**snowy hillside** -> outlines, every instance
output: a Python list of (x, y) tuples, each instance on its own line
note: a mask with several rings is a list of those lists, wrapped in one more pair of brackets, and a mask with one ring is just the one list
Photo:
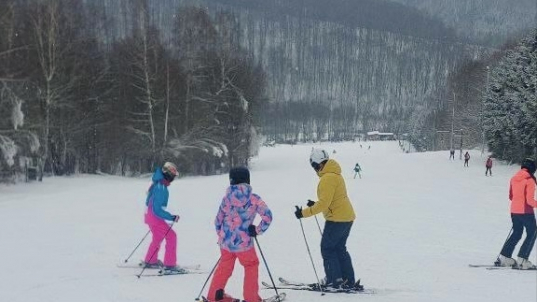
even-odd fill
[[(362, 143), (363, 149), (356, 143), (322, 145), (341, 164), (357, 217), (349, 238), (348, 247), (354, 263), (357, 276), (366, 287), (378, 291), (375, 295), (328, 294), (322, 297), (314, 292), (287, 291), (288, 302), (326, 301), (427, 302), (470, 301), (474, 302), (537, 301), (537, 275), (536, 271), (490, 270), (468, 267), (469, 263), (487, 264), (495, 260), (511, 226), (509, 214), (508, 180), (518, 168), (495, 162), (493, 177), (485, 177), (484, 157), (477, 151), (473, 152), (469, 168), (464, 168), (461, 160), (449, 161), (449, 152), (416, 153), (404, 154), (395, 142)], [(147, 232), (142, 218), (145, 194), (150, 180), (84, 175), (70, 178), (48, 178), (41, 183), (0, 186), (0, 254), (2, 261), (0, 272), (0, 302), (115, 302), (194, 301), (208, 274), (135, 278), (140, 269), (117, 268)], [(311, 145), (262, 148), (259, 157), (253, 160), (251, 181), (254, 189), (267, 203), (275, 215), (272, 227), (258, 239), (272, 274), (306, 282), (315, 282), (315, 276), (306, 250), (299, 223), (293, 215), (294, 205), (305, 205), (308, 198), (315, 199), (317, 177), (307, 162)], [(174, 227), (178, 235), (178, 264), (201, 264), (205, 272), (211, 270), (219, 255), (213, 221), (221, 198), (228, 183), (227, 175), (181, 178), (170, 186), (170, 212), (180, 214), (181, 219)], [(320, 237), (314, 218), (303, 221), (318, 273), (323, 271), (319, 247)], [(226, 290), (241, 298), (242, 268), (238, 264)], [(144, 256), (148, 243), (147, 239), (129, 261), (134, 264)], [(352, 169), (357, 161), (363, 168), (362, 179), (353, 179)], [(259, 279), (270, 282), (266, 269), (261, 262)], [(262, 297), (271, 296), (274, 290), (261, 290)], [(534, 248), (531, 257), (535, 262), (537, 253)]]
[(391, 1), (409, 5), (440, 19), (448, 26), (454, 28), (459, 35), (463, 37), (467, 37), (475, 41), (483, 43), (503, 44), (510, 35), (516, 35), (535, 26), (536, 2), (532, 0), (448, 0), (441, 1), (433, 0), (391, 0)]

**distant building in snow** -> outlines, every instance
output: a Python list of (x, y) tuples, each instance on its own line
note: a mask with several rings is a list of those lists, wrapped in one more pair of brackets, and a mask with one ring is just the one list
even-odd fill
[(394, 140), (396, 139), (396, 135), (393, 133), (385, 133), (377, 131), (369, 131), (371, 132), (367, 132), (367, 140)]

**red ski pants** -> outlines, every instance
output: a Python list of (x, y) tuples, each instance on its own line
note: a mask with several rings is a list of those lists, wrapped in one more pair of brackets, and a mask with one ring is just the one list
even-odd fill
[[(221, 257), (212, 279), (208, 294), (208, 300), (215, 301), (216, 290), (225, 289), (226, 285), (234, 270), (235, 261), (238, 257), (239, 262), (244, 268), (243, 299), (249, 302), (261, 302), (262, 300), (259, 294), (258, 271), (259, 261), (254, 247), (246, 251), (234, 253), (223, 249), (221, 249)], [(229, 302), (234, 301), (232, 297), (226, 294), (225, 293), (223, 302)]]

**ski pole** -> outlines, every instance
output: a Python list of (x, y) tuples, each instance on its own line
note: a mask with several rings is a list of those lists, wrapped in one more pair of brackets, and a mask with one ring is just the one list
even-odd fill
[(221, 258), (220, 257), (217, 261), (209, 274), (198, 295), (196, 299), (195, 297), (195, 301), (200, 301), (200, 298), (204, 289), (206, 286), (210, 278), (213, 274), (216, 268), (219, 263)]
[(127, 263), (128, 261), (134, 253), (142, 243), (149, 234), (150, 232), (150, 230), (148, 230), (148, 231), (138, 244), (130, 254), (124, 261), (124, 263)]
[[(316, 223), (318, 227), (319, 231), (322, 237), (323, 233), (322, 231), (316, 215), (314, 215)], [(298, 206), (297, 207), (298, 209)]]
[(322, 237), (323, 233), (322, 231), (316, 215), (313, 217), (315, 217), (316, 223), (318, 227), (319, 231)]
[(275, 284), (269, 268), (263, 253), (256, 236), (254, 237), (253, 237), (257, 245), (261, 255), (266, 268), (273, 286), (276, 293), (277, 298), (278, 302), (281, 302), (278, 291)]
[[(170, 226), (166, 232), (163, 239), (164, 240), (169, 232), (172, 228), (175, 222), (174, 220), (170, 225)], [(145, 270), (147, 266), (145, 265), (144, 265), (141, 271), (138, 275), (136, 275), (139, 279)], [(148, 259), (152, 259), (154, 257), (158, 250), (158, 248), (155, 248), (150, 258)], [(161, 241), (159, 244), (160, 245)]]
[[(321, 295), (324, 296), (325, 294), (321, 286), (319, 279), (314, 263), (309, 247), (306, 237), (305, 233), (301, 219), (299, 219), (300, 224), (303, 236), (307, 249), (312, 265), (317, 281), (318, 284), (321, 291)], [(299, 210), (299, 208), (300, 207), (296, 206), (296, 209)]]

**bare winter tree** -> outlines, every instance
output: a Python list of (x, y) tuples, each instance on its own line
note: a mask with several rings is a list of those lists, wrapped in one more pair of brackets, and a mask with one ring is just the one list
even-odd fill
[(25, 116), (23, 112), (23, 107), (27, 82), (24, 77), (23, 73), (17, 64), (20, 54), (28, 48), (24, 46), (18, 45), (16, 40), (17, 30), (17, 24), (15, 6), (15, 1), (7, 1), (0, 4), (0, 123), (0, 181), (7, 179), (12, 180), (19, 173), (23, 171), (24, 163), (23, 159), (32, 155), (39, 147), (39, 141), (35, 132), (31, 131), (25, 124)]

